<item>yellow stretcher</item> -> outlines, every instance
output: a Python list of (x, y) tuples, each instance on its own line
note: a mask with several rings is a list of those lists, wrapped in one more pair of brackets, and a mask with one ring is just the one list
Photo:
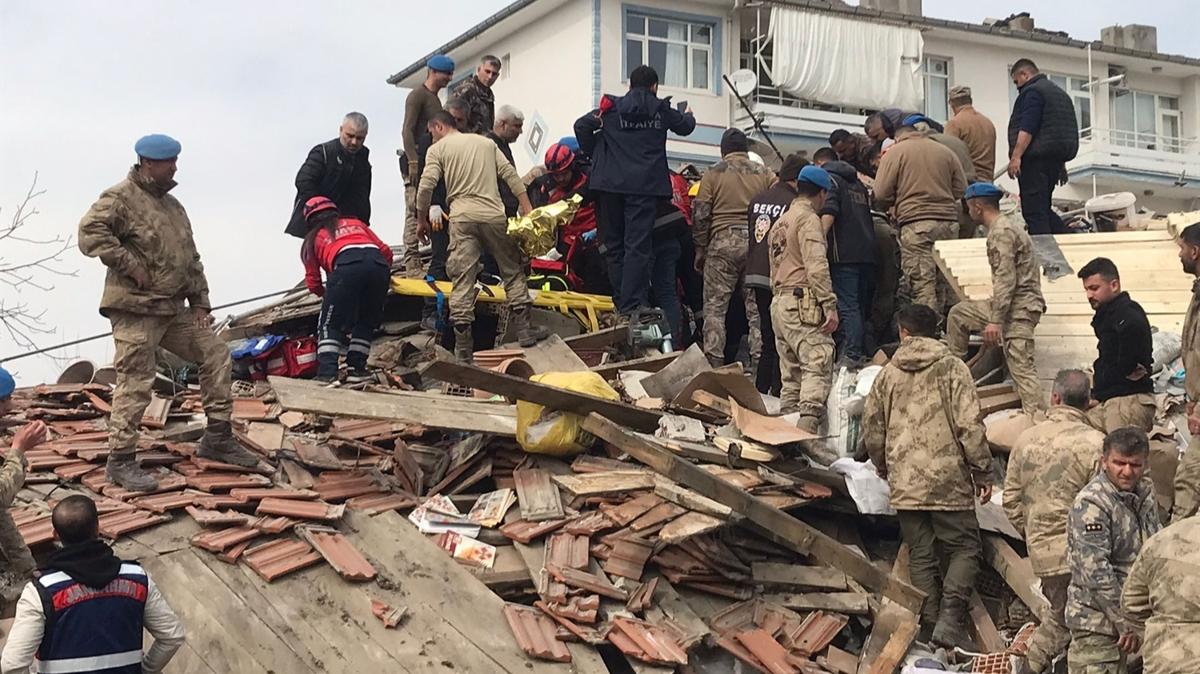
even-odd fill
[[(611, 297), (567, 291), (554, 291), (530, 289), (529, 293), (533, 299), (534, 306), (556, 310), (579, 321), (587, 332), (599, 330), (599, 313), (615, 311)], [(436, 293), (431, 284), (422, 279), (392, 277), (392, 290), (395, 294), (419, 297), (435, 297)], [(496, 303), (506, 302), (504, 287), (496, 285), (481, 286), (477, 301)], [(435, 286), (448, 298), (452, 288), (452, 283), (438, 281)]]

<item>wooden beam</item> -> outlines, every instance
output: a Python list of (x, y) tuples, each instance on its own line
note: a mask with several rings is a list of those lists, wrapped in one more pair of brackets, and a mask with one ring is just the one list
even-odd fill
[(876, 614), (872, 630), (864, 647), (858, 670), (858, 674), (892, 674), (902, 662), (918, 632), (918, 620), (916, 615), (896, 603), (885, 600), (882, 609)]
[(422, 369), (421, 376), (488, 391), (515, 399), (536, 403), (554, 409), (585, 415), (595, 412), (627, 427), (644, 432), (651, 432), (657, 429), (660, 413), (635, 407), (621, 402), (575, 392), (472, 366), (448, 361), (436, 361)]
[(516, 434), (516, 407), (452, 396), (435, 397), (402, 393), (378, 393), (327, 388), (309, 381), (279, 377), (270, 377), (270, 382), (281, 406), (285, 409), (329, 415), (393, 420), (420, 424), (433, 428), (486, 433), (512, 437)]
[(1033, 613), (1040, 618), (1050, 607), (1049, 602), (1037, 588), (1037, 578), (1028, 559), (1020, 556), (1007, 542), (1003, 537), (984, 534), (982, 539), (985, 558), (992, 567), (1004, 578), (1006, 582)]
[(1004, 652), (1006, 645), (990, 615), (977, 592), (973, 592), (969, 608), (971, 622), (969, 626), (977, 645), (986, 653)]
[(612, 363), (608, 363), (590, 368), (594, 372), (598, 373), (607, 380), (615, 380), (622, 370), (636, 370), (650, 372), (656, 372), (664, 368), (678, 357), (683, 352), (672, 352), (665, 354), (660, 354)]
[(568, 337), (563, 340), (567, 346), (576, 351), (585, 350), (601, 350), (607, 347), (625, 343), (628, 339), (628, 324)]
[(582, 428), (624, 451), (661, 474), (743, 514), (762, 535), (797, 552), (811, 556), (825, 565), (842, 570), (867, 588), (893, 599), (909, 610), (918, 613), (926, 595), (915, 587), (890, 577), (872, 563), (818, 530), (742, 489), (684, 461), (668, 450), (630, 433), (611, 421), (594, 413), (584, 419)]
[(833, 590), (846, 590), (848, 586), (845, 573), (834, 568), (763, 562), (752, 562), (752, 579), (757, 584), (791, 587), (800, 587)]
[(799, 611), (827, 610), (845, 614), (866, 615), (870, 612), (869, 600), (870, 595), (854, 592), (833, 592), (829, 593), (788, 593), (763, 595), (765, 600)]

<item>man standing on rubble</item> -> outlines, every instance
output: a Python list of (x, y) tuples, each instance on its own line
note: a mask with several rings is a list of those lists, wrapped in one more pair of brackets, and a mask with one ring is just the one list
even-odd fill
[(292, 215), (285, 232), (299, 238), (304, 238), (308, 230), (303, 214), (305, 203), (314, 196), (324, 196), (338, 203), (345, 217), (354, 217), (369, 225), (371, 213), (370, 197), (372, 176), (368, 149), (364, 145), (368, 130), (367, 118), (359, 112), (349, 112), (344, 118), (339, 128), (339, 137), (313, 147), (298, 172), (295, 181), (297, 191)]
[(945, 127), (945, 135), (961, 139), (968, 147), (974, 170), (974, 177), (968, 176), (972, 181), (991, 183), (994, 179), (996, 140), (996, 130), (992, 121), (974, 108), (971, 88), (966, 86), (956, 86), (949, 90), (949, 102), (953, 115)]
[(201, 394), (208, 423), (197, 453), (203, 458), (248, 467), (258, 465), (257, 457), (239, 445), (232, 434), (231, 354), (213, 332), (207, 281), (186, 212), (178, 200), (171, 196), (181, 144), (169, 136), (157, 134), (140, 138), (135, 145), (137, 160), (126, 179), (103, 192), (79, 223), (78, 244), (83, 255), (99, 258), (108, 269), (99, 312), (110, 320), (115, 344), (114, 364), (118, 373), (108, 425), (110, 453), (106, 470), (107, 479), (126, 489), (140, 492), (157, 490), (157, 481), (139, 467), (136, 458), (141, 418), (151, 399), (151, 388), (156, 375), (156, 348), (161, 347), (199, 366)]
[[(46, 440), (47, 428), (43, 421), (34, 421), (21, 426), (8, 442), (5, 459), (0, 466), (0, 616), (6, 616), (11, 603), (18, 597), (22, 586), (29, 580), (36, 564), (21, 534), (8, 510), (24, 483), (26, 464), (25, 454)], [(15, 388), (15, 383), (10, 373), (0, 367), (0, 417), (8, 413)]]
[(490, 252), (496, 260), (503, 280), (511, 321), (521, 346), (532, 346), (545, 335), (545, 329), (530, 324), (531, 298), (528, 291), (521, 251), (506, 232), (507, 224), (497, 185), (498, 178), (504, 180), (517, 197), (521, 216), (531, 212), (530, 202), (519, 176), (495, 144), (487, 137), (460, 132), (452, 115), (442, 110), (430, 122), (428, 127), (435, 144), (429, 149), (417, 196), (419, 231), (423, 240), (427, 240), (430, 231), (429, 208), (433, 192), (439, 180), (444, 179), (451, 214), (449, 227), (451, 244), (447, 266), (452, 282), (450, 314), (455, 336), (455, 355), (462, 363), (472, 361), (474, 309), (477, 293), (475, 285), (484, 251)]
[[(96, 504), (84, 495), (70, 495), (55, 505), (51, 518), (55, 536), (63, 547), (51, 553), (39, 578), (26, 584), (19, 601), (12, 629), (0, 658), (0, 671), (9, 674), (30, 672), (101, 672), (114, 674), (161, 673), (185, 641), (184, 627), (143, 567), (133, 561), (120, 560), (100, 537)], [(154, 639), (150, 647), (143, 653), (144, 629)]]
[(439, 54), (427, 59), (427, 75), (422, 85), (411, 90), (405, 102), (405, 113), (402, 126), (403, 152), (401, 159), (401, 171), (405, 186), (406, 221), (403, 234), (405, 274), (411, 277), (421, 276), (421, 265), (419, 250), (420, 243), (417, 234), (416, 203), (416, 191), (424, 161), (425, 153), (431, 144), (427, 129), (428, 121), (443, 108), (438, 94), (452, 80), (455, 63), (447, 56)]
[(1007, 135), (1009, 151), (1008, 176), (1018, 181), (1022, 215), (1028, 226), (1029, 233), (1034, 235), (1068, 233), (1061, 219), (1053, 210), (1051, 203), (1055, 185), (1066, 181), (1065, 163), (1076, 156), (1079, 145), (1079, 130), (1073, 102), (1068, 94), (1046, 77), (1029, 58), (1020, 58), (1010, 68), (1011, 78), (1018, 91), (1009, 120)]
[(500, 59), (489, 54), (482, 57), (475, 73), (456, 86), (451, 95), (465, 102), (468, 109), (467, 133), (484, 134), (492, 130), (495, 118), (495, 95), (491, 88), (499, 77), (502, 65)]
[(940, 240), (957, 238), (959, 230), (958, 219), (959, 201), (967, 186), (963, 168), (954, 153), (910, 126), (904, 126), (897, 131), (896, 142), (881, 159), (874, 186), (876, 207), (882, 209), (893, 208), (900, 238), (902, 270), (909, 283), (913, 302), (941, 311), (942, 304), (939, 298), (939, 276), (933, 256), (933, 245)]
[(1034, 253), (1032, 241), (1019, 222), (1000, 212), (1000, 200), (1004, 193), (990, 183), (973, 183), (964, 193), (971, 219), (988, 230), (986, 250), (992, 277), (992, 297), (988, 300), (965, 300), (952, 307), (947, 320), (947, 344), (957, 357), (966, 359), (970, 332), (981, 331), (985, 346), (1002, 346), (1007, 368), (1021, 399), (1023, 412), (1029, 414), (1046, 409), (1034, 359), (1034, 330), (1046, 308), (1041, 289), (1040, 268)]
[(1122, 290), (1118, 268), (1110, 259), (1101, 257), (1090, 261), (1079, 270), (1078, 277), (1082, 280), (1089, 304), (1096, 311), (1091, 323), (1098, 341), (1098, 356), (1093, 365), (1094, 380), (1092, 396), (1099, 403), (1088, 413), (1093, 425), (1104, 433), (1131, 426), (1149, 433), (1153, 427), (1156, 409), (1152, 376), (1153, 342), (1150, 323), (1143, 308)]
[(1194, 277), (1193, 294), (1186, 314), (1182, 336), (1182, 349), (1185, 371), (1185, 388), (1187, 396), (1187, 423), (1192, 439), (1188, 448), (1180, 459), (1174, 482), (1175, 499), (1172, 514), (1172, 521), (1177, 522), (1185, 518), (1195, 516), (1200, 505), (1200, 328), (1200, 221), (1181, 230), (1178, 241), (1180, 260), (1184, 271)]
[[(511, 146), (523, 132), (524, 115), (519, 109), (508, 105), (502, 105), (497, 112), (494, 125), (485, 135), (495, 143), (507, 161), (515, 167)], [(518, 209), (518, 202), (516, 196), (505, 182), (499, 181), (498, 187), (505, 210), (506, 217), (515, 217)]]
[(875, 227), (870, 209), (870, 200), (867, 188), (860, 182), (857, 171), (847, 162), (836, 160), (822, 161), (819, 155), (830, 148), (823, 148), (814, 155), (815, 162), (829, 173), (833, 185), (819, 213), (827, 238), (829, 259), (834, 291), (837, 297), (840, 326), (834, 337), (840, 361), (857, 366), (865, 363), (866, 322), (870, 314), (870, 304), (874, 291), (876, 252)]
[(1024, 535), (1033, 571), (1040, 580), (1042, 592), (1050, 603), (1050, 612), (1043, 616), (1032, 638), (1023, 664), (1025, 672), (1043, 672), (1057, 656), (1065, 653), (1071, 637), (1063, 618), (1071, 576), (1067, 556), (1067, 518), (1075, 497), (1096, 473), (1105, 435), (1088, 424), (1086, 412), (1090, 399), (1090, 382), (1087, 374), (1079, 370), (1061, 370), (1055, 378), (1047, 419), (1022, 433), (1017, 439), (1010, 454), (1003, 492), (1003, 505), (1010, 522)]
[(1130, 570), (1122, 591), (1122, 611), (1142, 639), (1143, 673), (1148, 674), (1171, 674), (1183, 672), (1195, 672), (1200, 664), (1200, 583), (1196, 580), (1200, 569), (1200, 518), (1193, 517), (1173, 524), (1153, 536), (1146, 542)]
[(1130, 569), (1146, 540), (1161, 528), (1153, 485), (1146, 473), (1150, 450), (1147, 434), (1136, 428), (1122, 428), (1106, 435), (1103, 444), (1100, 472), (1077, 494), (1069, 516), (1068, 535), (1068, 555), (1071, 574), (1064, 620), (1072, 635), (1067, 659), (1069, 671), (1102, 674), (1119, 674), (1125, 671), (1125, 659), (1139, 650), (1140, 640), (1137, 629), (1121, 612), (1121, 591)]
[[(799, 412), (797, 427), (816, 434), (825, 415), (826, 403), (832, 384), (833, 343), (832, 334), (838, 327), (839, 317), (828, 264), (825, 234), (817, 214), (832, 186), (828, 173), (816, 166), (805, 166), (799, 172), (797, 180), (798, 197), (769, 232), (773, 295), (771, 313), (781, 371), (781, 413)], [(826, 465), (837, 457), (813, 456)], [(820, 446), (814, 443), (810, 451), (820, 451)]]
[(693, 201), (692, 231), (695, 242), (695, 268), (703, 272), (704, 314), (712, 319), (704, 322), (703, 337), (703, 350), (711, 365), (715, 368), (725, 364), (726, 336), (726, 316), (731, 298), (739, 288), (749, 327), (751, 360), (755, 365), (761, 354), (761, 337), (757, 304), (750, 288), (740, 284), (745, 273), (747, 251), (746, 212), (751, 199), (775, 183), (775, 173), (762, 164), (749, 158), (747, 137), (740, 129), (732, 128), (724, 132), (721, 142), (721, 160), (706, 171), (700, 182), (698, 195)]
[(980, 402), (969, 368), (936, 338), (940, 316), (928, 306), (907, 305), (897, 313), (901, 343), (893, 358), (878, 375), (865, 402), (862, 423), (862, 443), (879, 473), (891, 487), (890, 501), (898, 515), (903, 541), (909, 544), (911, 583), (927, 595), (922, 611), (921, 640), (948, 647), (974, 648), (967, 631), (968, 604), (975, 585), (982, 553), (975, 504), (990, 501), (992, 490), (992, 460), (980, 416)]

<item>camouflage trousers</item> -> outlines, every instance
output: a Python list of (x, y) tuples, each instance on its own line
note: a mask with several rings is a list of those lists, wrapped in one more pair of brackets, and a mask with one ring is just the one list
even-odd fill
[(1197, 516), (1197, 512), (1200, 507), (1200, 435), (1192, 438), (1190, 445), (1180, 458), (1174, 481), (1174, 504), (1172, 512), (1172, 522), (1178, 522), (1186, 517)]
[[(1023, 411), (1028, 414), (1047, 410), (1045, 396), (1039, 380), (1034, 359), (1034, 331), (1041, 314), (1034, 314), (1029, 317), (1017, 318), (1002, 326), (1003, 340), (1003, 350), (1007, 367), (1022, 402)], [(970, 333), (980, 331), (988, 324), (991, 300), (968, 300), (960, 302), (951, 308), (947, 319), (946, 342), (950, 350), (955, 356), (966, 359)]]
[(921, 220), (904, 224), (899, 231), (902, 272), (908, 281), (914, 303), (928, 306), (941, 313), (943, 305), (942, 297), (946, 294), (945, 283), (940, 277), (933, 255), (935, 241), (958, 238), (959, 226), (956, 221)]
[(502, 222), (492, 223), (465, 223), (452, 221), (450, 225), (450, 240), (448, 252), (447, 269), (452, 285), (449, 303), (450, 318), (453, 325), (464, 325), (474, 322), (474, 308), (477, 296), (476, 281), (482, 267), (481, 258), (485, 251), (491, 254), (496, 262), (504, 285), (507, 306), (511, 308), (533, 303), (528, 289), (522, 254), (515, 241), (506, 235), (506, 224)]
[(1071, 578), (1070, 573), (1041, 577), (1041, 590), (1050, 605), (1045, 615), (1040, 616), (1040, 622), (1029, 642), (1027, 661), (1033, 672), (1045, 671), (1052, 661), (1066, 651), (1071, 637), (1070, 629), (1066, 628), (1064, 615), (1067, 598), (1067, 591)]
[(0, 608), (17, 599), (22, 591), (25, 583), (31, 579), (31, 572), (36, 568), (36, 564), (7, 507), (0, 506)]
[(921, 623), (931, 627), (938, 619), (944, 600), (960, 601), (965, 606), (969, 604), (978, 574), (982, 552), (977, 516), (974, 510), (953, 511), (917, 510), (898, 510), (897, 515), (900, 524), (902, 541), (908, 544), (910, 573), (912, 584), (927, 595), (921, 614)]
[(112, 410), (108, 424), (110, 449), (116, 454), (135, 452), (140, 434), (139, 429), (142, 417), (151, 399), (151, 391), (156, 375), (156, 350), (160, 347), (184, 359), (198, 364), (202, 403), (209, 420), (229, 420), (232, 412), (231, 371), (231, 357), (227, 346), (216, 337), (212, 330), (195, 325), (189, 312), (185, 311), (172, 316), (146, 315), (120, 311), (109, 311), (115, 345), (114, 365), (117, 371), (117, 379), (113, 394)]
[(1116, 636), (1081, 631), (1071, 630), (1071, 640), (1068, 652), (1068, 674), (1124, 674), (1126, 670), (1125, 658), (1118, 648)]
[(834, 343), (831, 336), (820, 332), (820, 325), (807, 325), (800, 318), (801, 297), (796, 297), (789, 288), (776, 291), (770, 308), (781, 372), (781, 414), (797, 411), (804, 417), (815, 419), (819, 423), (824, 417), (827, 401), (832, 385), (832, 374)]
[(405, 276), (412, 278), (418, 278), (422, 276), (423, 272), (419, 250), (420, 242), (417, 234), (416, 197), (417, 190), (415, 180), (410, 184), (405, 184), (405, 220), (402, 239), (404, 247), (403, 259)]
[(1107, 434), (1117, 429), (1132, 426), (1149, 433), (1153, 427), (1156, 411), (1155, 395), (1146, 393), (1115, 397), (1102, 402), (1087, 412), (1088, 420), (1093, 427)]
[[(711, 365), (716, 366), (723, 365), (727, 337), (725, 317), (732, 297), (744, 275), (748, 250), (748, 232), (746, 227), (732, 227), (717, 232), (706, 247), (703, 271), (703, 295), (705, 319), (703, 329), (703, 350)], [(757, 303), (751, 289), (742, 284), (741, 295), (749, 327), (750, 353), (752, 361), (756, 363), (761, 355), (762, 341)]]

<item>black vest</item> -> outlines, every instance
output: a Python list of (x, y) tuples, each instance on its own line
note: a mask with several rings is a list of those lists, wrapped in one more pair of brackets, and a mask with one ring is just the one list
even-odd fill
[(1079, 129), (1074, 107), (1070, 96), (1040, 72), (1021, 87), (1009, 119), (1008, 132), (1009, 154), (1016, 145), (1019, 131), (1020, 112), (1030, 91), (1038, 91), (1042, 96), (1044, 104), (1040, 128), (1024, 154), (1025, 158), (1068, 162), (1077, 155), (1079, 144)]

